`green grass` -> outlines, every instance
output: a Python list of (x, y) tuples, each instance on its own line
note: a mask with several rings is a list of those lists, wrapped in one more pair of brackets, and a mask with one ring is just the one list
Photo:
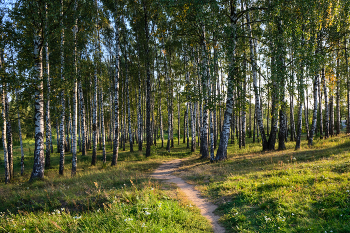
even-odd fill
[[(98, 162), (96, 166), (91, 167), (91, 151), (85, 156), (78, 155), (78, 166), (77, 175), (72, 179), (71, 174), (71, 153), (66, 153), (65, 162), (65, 172), (63, 176), (58, 175), (59, 154), (53, 153), (51, 161), (53, 166), (45, 171), (45, 179), (32, 182), (28, 182), (33, 164), (33, 141), (25, 141), (25, 175), (20, 177), (20, 150), (18, 146), (14, 147), (14, 162), (15, 178), (6, 186), (2, 177), (0, 185), (0, 232), (28, 232), (177, 232), (212, 232), (209, 222), (200, 213), (198, 209), (189, 207), (187, 200), (177, 191), (176, 187), (161, 185), (156, 181), (149, 178), (150, 173), (165, 160), (187, 157), (192, 153), (182, 146), (173, 149), (171, 154), (158, 147), (152, 149), (152, 157), (146, 158), (143, 153), (136, 152), (132, 153), (128, 152), (128, 144), (125, 152), (120, 150), (117, 167), (110, 167), (111, 155), (111, 146), (107, 145), (107, 165), (103, 166), (101, 151), (98, 151)], [(0, 174), (4, 174), (4, 168), (0, 167)]]
[[(26, 168), (24, 177), (19, 176), (20, 170), (19, 147), (15, 147), (15, 179), (5, 186), (2, 176), (0, 186), (0, 232), (41, 232), (161, 232), (212, 232), (210, 225), (200, 214), (199, 210), (190, 206), (188, 201), (176, 187), (159, 183), (149, 177), (150, 173), (164, 161), (176, 158), (186, 158), (178, 174), (189, 182), (196, 185), (202, 194), (219, 205), (217, 214), (221, 216), (220, 220), (229, 232), (350, 232), (350, 139), (345, 134), (324, 140), (316, 139), (313, 146), (309, 148), (304, 138), (300, 150), (294, 151), (295, 142), (288, 142), (286, 151), (261, 152), (261, 145), (248, 140), (246, 148), (239, 149), (237, 145), (230, 144), (228, 150), (228, 160), (220, 163), (211, 163), (199, 159), (198, 150), (193, 154), (180, 141), (180, 146), (174, 141), (175, 146), (169, 154), (159, 143), (151, 151), (152, 155), (149, 159), (139, 152), (130, 153), (126, 144), (126, 152), (120, 151), (117, 167), (110, 167), (111, 155), (111, 146), (107, 144), (107, 166), (102, 165), (100, 149), (98, 153), (98, 162), (96, 166), (91, 167), (91, 150), (85, 158), (78, 154), (78, 172), (76, 177), (70, 178), (71, 154), (67, 152), (65, 173), (62, 177), (58, 175), (59, 154), (52, 154), (52, 167), (45, 171), (45, 179), (41, 181), (28, 182), (33, 162), (33, 141), (26, 141)], [(4, 174), (4, 169), (0, 166), (0, 174)]]
[(348, 136), (342, 135), (324, 140), (316, 139), (313, 147), (308, 148), (306, 140), (302, 141), (302, 150), (294, 151), (295, 142), (288, 142), (286, 151), (261, 152), (261, 147), (258, 143), (254, 144), (248, 144), (245, 149), (239, 150), (237, 145), (230, 145), (228, 153), (229, 157), (228, 161), (211, 164), (207, 161), (201, 161), (197, 159), (188, 160), (183, 166), (179, 175), (186, 179), (191, 183), (196, 184), (203, 195), (220, 204), (217, 213), (221, 216), (220, 221), (230, 232), (350, 232), (350, 141)]

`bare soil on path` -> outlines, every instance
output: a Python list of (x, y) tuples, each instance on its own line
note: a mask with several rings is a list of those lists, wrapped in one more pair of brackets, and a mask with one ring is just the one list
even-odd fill
[(219, 217), (213, 213), (217, 206), (209, 202), (201, 196), (199, 192), (194, 189), (193, 185), (188, 184), (184, 180), (179, 177), (172, 175), (173, 172), (177, 171), (182, 161), (181, 159), (177, 159), (164, 163), (158, 167), (151, 176), (156, 179), (164, 180), (170, 183), (174, 183), (187, 195), (188, 199), (194, 203), (200, 210), (202, 215), (208, 219), (211, 223), (213, 227), (214, 233), (224, 233), (225, 229), (218, 224)]

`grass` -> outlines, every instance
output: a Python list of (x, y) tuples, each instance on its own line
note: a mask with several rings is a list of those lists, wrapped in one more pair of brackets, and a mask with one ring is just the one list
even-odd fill
[[(152, 149), (152, 156), (147, 159), (142, 153), (136, 152), (120, 151), (117, 167), (109, 167), (112, 155), (110, 144), (107, 148), (107, 165), (103, 165), (101, 151), (98, 151), (98, 165), (91, 167), (91, 151), (85, 156), (78, 155), (78, 167), (77, 176), (72, 178), (70, 173), (71, 167), (71, 153), (67, 153), (65, 159), (65, 172), (63, 176), (58, 175), (59, 154), (53, 153), (51, 161), (52, 165), (50, 169), (45, 170), (45, 179), (32, 182), (28, 182), (33, 164), (32, 154), (34, 146), (33, 141), (25, 141), (25, 175), (20, 177), (20, 150), (18, 146), (14, 147), (14, 163), (15, 177), (10, 184), (5, 185), (3, 177), (0, 184), (0, 232), (140, 232), (211, 232), (212, 230), (209, 222), (202, 216), (197, 208), (190, 207), (188, 200), (173, 186), (162, 186), (156, 181), (149, 178), (150, 173), (165, 160), (187, 157), (191, 154), (184, 147), (174, 148), (171, 154), (167, 153), (164, 148), (156, 147)], [(0, 174), (4, 174), (4, 168), (0, 167)]]
[[(261, 152), (261, 144), (252, 143), (249, 138), (245, 148), (239, 150), (238, 145), (230, 144), (228, 150), (228, 160), (220, 163), (211, 163), (199, 159), (198, 152), (193, 154), (181, 142), (179, 147), (175, 139), (175, 147), (169, 153), (158, 146), (152, 148), (152, 155), (149, 159), (139, 152), (132, 153), (120, 151), (117, 167), (103, 166), (101, 160), (101, 151), (98, 151), (98, 166), (91, 167), (91, 150), (86, 157), (78, 156), (78, 174), (75, 178), (70, 178), (71, 160), (70, 152), (66, 157), (66, 173), (62, 176), (58, 175), (59, 154), (52, 154), (52, 168), (45, 170), (46, 178), (42, 181), (28, 182), (32, 166), (33, 141), (26, 141), (26, 171), (24, 176), (20, 177), (19, 156), (19, 147), (15, 147), (15, 178), (10, 185), (5, 185), (2, 178), (0, 185), (0, 232), (22, 232), (23, 230), (31, 232), (197, 232), (212, 232), (210, 225), (175, 186), (163, 184), (149, 178), (150, 173), (164, 161), (176, 158), (187, 158), (177, 174), (196, 186), (204, 196), (218, 204), (217, 214), (221, 216), (220, 220), (229, 232), (350, 232), (350, 138), (343, 134), (325, 140), (315, 139), (314, 146), (308, 148), (306, 140), (302, 141), (301, 150), (294, 151), (295, 142), (288, 142), (284, 151)], [(108, 144), (107, 161), (111, 161), (111, 148)], [(0, 174), (4, 173), (3, 167), (0, 167)]]
[(348, 136), (342, 135), (324, 140), (316, 139), (313, 147), (309, 148), (305, 139), (299, 151), (294, 150), (295, 142), (288, 142), (286, 151), (261, 152), (261, 147), (258, 143), (252, 144), (248, 143), (245, 149), (239, 150), (237, 145), (230, 145), (228, 151), (229, 159), (224, 162), (212, 164), (206, 161), (201, 161), (197, 159), (192, 159), (183, 164), (182, 171), (177, 174), (196, 185), (204, 196), (219, 204), (217, 212), (221, 217), (219, 221), (231, 232), (350, 232), (350, 141)]

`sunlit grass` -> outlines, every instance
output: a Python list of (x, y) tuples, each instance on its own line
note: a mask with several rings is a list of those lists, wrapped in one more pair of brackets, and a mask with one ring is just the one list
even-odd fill
[[(172, 186), (160, 186), (158, 182), (149, 178), (150, 173), (164, 161), (176, 158), (183, 158), (192, 154), (183, 146), (172, 148), (171, 153), (166, 152), (164, 148), (157, 147), (152, 149), (152, 157), (146, 158), (143, 152), (129, 152), (128, 143), (125, 151), (120, 150), (117, 167), (110, 166), (112, 156), (111, 145), (107, 144), (107, 165), (102, 165), (102, 151), (98, 149), (98, 161), (96, 166), (91, 166), (91, 151), (84, 157), (78, 152), (78, 167), (76, 176), (71, 178), (71, 153), (66, 153), (65, 162), (65, 172), (63, 176), (58, 175), (59, 153), (53, 153), (51, 159), (51, 168), (45, 170), (45, 179), (29, 183), (29, 179), (33, 164), (33, 141), (25, 141), (25, 175), (20, 177), (20, 146), (14, 146), (14, 163), (15, 177), (10, 184), (5, 185), (2, 178), (0, 186), (0, 232), (20, 232), (24, 231), (35, 232), (146, 232), (212, 232), (209, 222), (200, 213), (198, 209), (189, 206), (188, 201)], [(4, 170), (1, 166), (0, 174), (4, 174)], [(138, 150), (135, 144), (134, 149)], [(162, 187), (166, 187), (165, 191)]]
[(301, 150), (294, 151), (295, 142), (288, 142), (286, 151), (261, 152), (261, 147), (258, 143), (248, 144), (245, 149), (239, 150), (237, 145), (230, 145), (228, 153), (229, 160), (223, 162), (211, 164), (207, 161), (201, 161), (194, 158), (186, 162), (179, 174), (191, 183), (196, 184), (203, 195), (220, 204), (217, 212), (221, 217), (221, 222), (232, 232), (350, 232), (350, 140), (346, 134), (324, 140), (316, 139), (314, 146), (308, 148), (306, 139), (302, 141)]

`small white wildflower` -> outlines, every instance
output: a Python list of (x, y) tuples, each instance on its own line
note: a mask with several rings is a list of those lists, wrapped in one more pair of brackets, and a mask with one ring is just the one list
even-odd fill
[(162, 231), (162, 229), (159, 230)]
[(100, 209), (98, 209), (97, 212), (100, 212)]
[(292, 216), (294, 216), (294, 213), (292, 213)]
[(348, 192), (350, 192), (350, 190), (345, 191)]
[(76, 219), (80, 219), (82, 217), (80, 216), (76, 216), (72, 218)]
[(154, 188), (151, 188), (151, 190), (154, 190)]
[(151, 213), (147, 211), (145, 211), (145, 215), (150, 215)]
[(141, 227), (146, 227), (145, 224), (146, 223), (142, 223)]
[(23, 228), (23, 232), (24, 231), (27, 229)]

